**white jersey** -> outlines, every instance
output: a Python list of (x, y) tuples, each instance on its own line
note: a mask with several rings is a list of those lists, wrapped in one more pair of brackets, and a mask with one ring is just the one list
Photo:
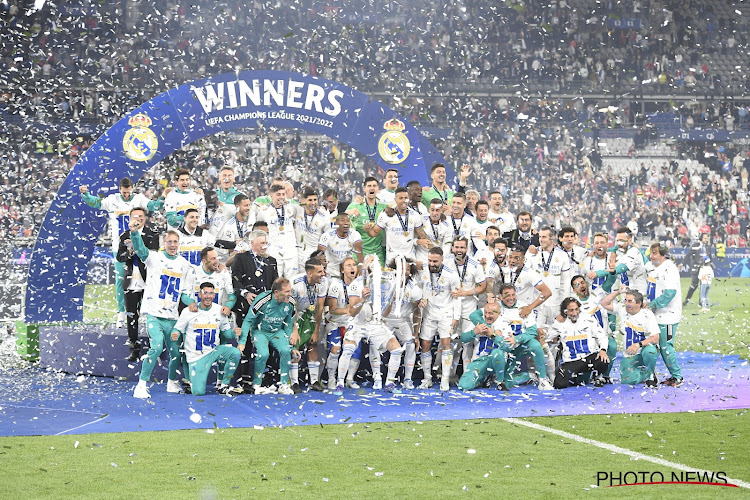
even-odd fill
[[(627, 314), (624, 304), (615, 304), (613, 311), (618, 317), (618, 331), (624, 336), (625, 350), (632, 345), (642, 341), (651, 335), (660, 333), (659, 326), (653, 312), (644, 306), (636, 315)], [(625, 357), (632, 357), (627, 352), (623, 352)]]
[[(585, 276), (592, 271), (599, 271), (607, 269), (607, 260), (606, 256), (603, 258), (599, 258), (595, 256), (586, 256), (582, 261), (579, 268), (581, 274)], [(586, 279), (591, 285), (591, 290), (600, 289), (603, 285), (606, 279), (606, 275), (601, 277), (598, 277), (593, 280)]]
[[(239, 240), (247, 241), (245, 239), (249, 234), (251, 232), (253, 223), (249, 220), (239, 221), (235, 215), (228, 220), (219, 230), (216, 235), (216, 240), (222, 240), (232, 242), (236, 242)], [(216, 249), (220, 259), (224, 260), (229, 256), (229, 251), (225, 249)], [(239, 243), (235, 250), (239, 250)]]
[[(349, 285), (345, 284), (342, 279), (336, 278), (331, 278), (327, 293), (327, 298), (332, 298), (336, 300), (336, 305), (332, 309), (343, 309), (348, 307), (349, 300), (348, 289)], [(350, 318), (347, 314), (329, 314), (327, 324), (332, 327), (336, 327), (345, 326)]]
[(216, 292), (213, 302), (221, 306), (226, 305), (229, 295), (234, 293), (232, 278), (228, 270), (213, 272), (207, 272), (202, 264), (191, 268), (187, 276), (187, 281), (186, 292), (190, 293), (197, 302), (200, 302), (199, 292), (201, 283), (209, 282), (213, 284)]
[(583, 359), (592, 354), (598, 353), (602, 349), (607, 349), (608, 345), (608, 339), (603, 329), (595, 319), (581, 315), (575, 323), (568, 319), (561, 323), (555, 322), (549, 334), (555, 337), (559, 336), (562, 347), (562, 361), (565, 363)]
[[(467, 290), (474, 289), (477, 285), (481, 285), (485, 280), (485, 274), (481, 264), (472, 258), (467, 256), (463, 265), (458, 265), (455, 261), (455, 257), (452, 255), (445, 259), (445, 264), (453, 270), (458, 276), (461, 284), (460, 288)], [(478, 297), (475, 295), (461, 297), (462, 306), (461, 307), (461, 319), (468, 319), (469, 315), (478, 309)]]
[(627, 265), (629, 270), (626, 272), (620, 273), (619, 277), (621, 286), (638, 290), (646, 297), (647, 292), (646, 271), (646, 258), (637, 247), (630, 246), (625, 253), (618, 249), (617, 252), (616, 266), (622, 264)]
[(432, 273), (428, 271), (424, 273), (421, 278), (423, 293), (423, 298), (427, 300), (427, 304), (424, 309), (423, 314), (423, 318), (437, 318), (450, 317), (454, 320), (459, 320), (461, 317), (461, 298), (454, 299), (451, 294), (452, 291), (461, 287), (460, 279), (457, 273), (449, 267), (444, 264), (439, 273)]
[(129, 216), (132, 209), (138, 207), (146, 209), (150, 200), (142, 194), (138, 193), (133, 194), (128, 201), (124, 200), (121, 194), (115, 193), (109, 195), (101, 200), (101, 209), (107, 211), (109, 219), (108, 223), (113, 253), (116, 254), (120, 243), (120, 235), (124, 232), (129, 230)]
[[(373, 323), (372, 294), (368, 299), (364, 299), (360, 304), (363, 304), (359, 312), (356, 316), (348, 318), (347, 325), (355, 325), (359, 326)], [(350, 300), (353, 298), (361, 298), (365, 283), (363, 276), (358, 276), (347, 288), (347, 292)]]
[(271, 204), (257, 207), (257, 221), (265, 221), (268, 225), (269, 232), (268, 241), (269, 243), (268, 254), (278, 259), (293, 258), (297, 258), (297, 240), (294, 225), (300, 206), (287, 202), (278, 208)]
[(450, 238), (451, 244), (458, 236), (462, 236), (470, 240), (475, 228), (476, 221), (474, 217), (464, 213), (461, 218), (456, 218), (451, 214), (446, 217), (446, 221), (450, 229)]
[(508, 282), (514, 284), (518, 302), (526, 304), (530, 304), (534, 302), (540, 293), (536, 288), (543, 282), (543, 276), (525, 265), (519, 273), (514, 269), (509, 269), (508, 278)]
[(609, 327), (607, 317), (607, 311), (600, 307), (600, 303), (607, 294), (600, 288), (590, 291), (590, 294), (586, 300), (579, 298), (581, 297), (576, 297), (581, 304), (580, 309), (580, 316), (592, 318), (596, 320), (602, 328), (609, 332)]
[(393, 217), (389, 217), (384, 210), (378, 215), (377, 224), (385, 233), (386, 245), (386, 260), (390, 261), (399, 255), (413, 259), (416, 257), (415, 248), (417, 237), (415, 229), (423, 226), (422, 216), (412, 209), (408, 207), (404, 215), (399, 214), (397, 210)]
[(162, 251), (150, 251), (145, 261), (147, 268), (147, 278), (140, 310), (141, 315), (149, 314), (158, 318), (171, 319), (178, 319), (178, 306), (182, 292), (191, 292), (187, 288), (187, 274), (193, 266), (185, 259), (179, 255), (173, 258), (169, 257)]
[(395, 202), (395, 191), (390, 191), (386, 189), (382, 189), (377, 193), (376, 198), (378, 202), (383, 203), (387, 205), (393, 205)]
[(228, 221), (234, 217), (236, 213), (236, 205), (224, 203), (217, 207), (213, 212), (209, 213), (207, 218), (208, 230), (209, 232), (219, 239), (225, 239), (218, 236), (220, 231)]
[(319, 209), (312, 215), (307, 214), (306, 210), (300, 209), (296, 216), (295, 226), (298, 249), (303, 261), (306, 261), (312, 253), (316, 251), (323, 234), (330, 230), (330, 224), (327, 212), (323, 212)]
[(673, 290), (677, 293), (666, 306), (653, 311), (658, 323), (668, 325), (676, 324), (681, 321), (682, 315), (682, 298), (680, 277), (678, 269), (672, 260), (667, 259), (660, 265), (649, 272), (647, 279), (647, 292), (646, 296), (650, 302), (659, 297), (666, 290)]
[(391, 313), (386, 317), (384, 319), (385, 324), (389, 326), (395, 326), (407, 320), (411, 324), (413, 321), (413, 316), (416, 304), (422, 299), (423, 295), (422, 288), (411, 278), (407, 283), (402, 298), (401, 309), (399, 318), (395, 316), (395, 303), (391, 310)]
[(233, 329), (229, 318), (221, 314), (221, 307), (213, 303), (207, 311), (200, 306), (197, 312), (192, 312), (187, 308), (183, 309), (174, 328), (183, 333), (185, 355), (188, 363), (193, 363), (215, 350), (216, 346), (221, 343), (220, 333)]
[(207, 246), (212, 246), (215, 242), (215, 237), (209, 232), (198, 227), (193, 234), (188, 233), (186, 228), (182, 227), (179, 231), (180, 235), (179, 240), (179, 253), (194, 266), (201, 265), (201, 250)]
[(325, 299), (327, 295), (328, 285), (324, 276), (321, 283), (314, 285), (309, 284), (306, 273), (295, 275), (291, 281), (292, 285), (291, 292), (298, 318), (306, 310), (314, 310), (317, 303), (318, 299)]
[(489, 220), (481, 221), (475, 218), (474, 227), (471, 233), (471, 237), (470, 242), (473, 244), (475, 252), (487, 248), (486, 236), (487, 228), (493, 225)]
[(564, 279), (570, 270), (570, 261), (569, 257), (563, 250), (558, 247), (554, 247), (550, 253), (540, 248), (536, 255), (529, 255), (527, 265), (540, 274), (544, 282), (552, 292), (552, 296), (544, 304), (554, 307), (559, 306), (570, 287), (565, 284)]
[[(184, 216), (185, 211), (191, 208), (197, 209), (200, 216), (199, 225), (203, 225), (205, 222), (206, 203), (203, 195), (191, 190), (184, 192), (174, 189), (165, 198), (164, 208), (166, 213), (176, 213), (176, 215)], [(177, 229), (180, 225), (172, 226), (168, 224), (168, 229)]]
[[(424, 231), (430, 241), (431, 246), (436, 246), (443, 249), (444, 255), (450, 253), (451, 245), (453, 238), (452, 231), (446, 220), (439, 221), (434, 225), (428, 215), (422, 217)], [(428, 256), (428, 250), (420, 245), (416, 245), (416, 260), (420, 262), (426, 263)]]
[(507, 211), (503, 211), (499, 213), (494, 212), (490, 209), (488, 216), (488, 220), (489, 220), (498, 228), (501, 235), (506, 232), (509, 232), (515, 229), (516, 227), (515, 219), (511, 213)]
[(477, 262), (479, 262), (485, 272), (487, 276), (487, 272), (491, 264), (494, 259), (494, 253), (492, 249), (488, 247), (483, 249), (476, 252), (473, 257)]
[(501, 317), (509, 324), (514, 335), (518, 336), (525, 332), (528, 329), (536, 326), (536, 313), (533, 312), (524, 318), (521, 318), (520, 313), (521, 308), (529, 304), (527, 303), (523, 303), (517, 300), (516, 304), (512, 307), (507, 307), (501, 301)]
[(325, 249), (325, 255), (327, 264), (326, 273), (331, 276), (340, 276), (340, 264), (348, 257), (352, 256), (355, 243), (362, 241), (360, 233), (352, 228), (350, 228), (346, 237), (342, 238), (338, 236), (337, 230), (331, 230), (323, 234), (320, 240), (319, 245)]
[(563, 273), (563, 282), (564, 286), (563, 290), (564, 296), (572, 296), (573, 294), (570, 282), (573, 277), (581, 272), (580, 266), (587, 255), (586, 249), (577, 245), (573, 245), (570, 250), (566, 250), (563, 246), (558, 247), (568, 256), (570, 263), (568, 271)]

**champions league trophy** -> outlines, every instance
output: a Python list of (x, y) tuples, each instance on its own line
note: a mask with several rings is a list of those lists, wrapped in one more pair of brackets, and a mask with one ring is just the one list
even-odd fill
[(386, 268), (381, 268), (381, 263), (376, 255), (372, 255), (372, 259), (368, 265), (364, 268), (366, 286), (371, 290), (372, 308), (372, 318), (373, 322), (381, 322), (383, 314), (392, 300), (393, 302), (391, 314), (396, 317), (400, 316), (401, 307), (406, 285), (406, 278), (405, 273), (407, 262), (403, 256), (399, 256), (395, 259), (396, 269)]

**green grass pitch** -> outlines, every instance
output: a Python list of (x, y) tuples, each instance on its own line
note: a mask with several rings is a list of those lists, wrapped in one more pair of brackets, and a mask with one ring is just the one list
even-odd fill
[[(466, 421), (396, 422), (279, 428), (209, 430), (0, 438), (0, 466), (4, 478), (0, 483), (0, 498), (267, 498), (288, 495), (307, 498), (355, 498), (359, 496), (434, 498), (495, 498), (513, 496), (520, 498), (748, 498), (748, 489), (691, 485), (636, 486), (609, 488), (595, 485), (598, 472), (659, 471), (667, 478), (675, 470), (543, 431), (526, 427), (505, 420), (491, 419)], [(723, 472), (729, 477), (750, 483), (750, 415), (745, 409), (712, 412), (541, 417), (524, 420), (697, 469)], [(739, 355), (748, 360), (750, 305), (748, 279), (716, 280), (710, 296), (714, 305), (710, 313), (701, 315), (698, 305), (688, 305), (677, 336), (676, 349)], [(87, 287), (85, 321), (113, 321), (111, 289)]]

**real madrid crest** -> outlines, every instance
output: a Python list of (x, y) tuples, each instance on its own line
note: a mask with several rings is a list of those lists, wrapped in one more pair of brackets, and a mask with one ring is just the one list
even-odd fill
[(381, 156), (386, 162), (393, 164), (403, 163), (409, 155), (410, 149), (410, 143), (403, 131), (405, 127), (404, 123), (394, 117), (383, 125), (386, 131), (381, 137), (378, 143), (378, 149)]
[(123, 140), (123, 146), (126, 156), (131, 159), (137, 161), (147, 161), (154, 157), (157, 151), (158, 141), (156, 134), (148, 128), (152, 125), (152, 120), (146, 115), (142, 113), (138, 113), (130, 118), (128, 123), (132, 128), (125, 133)]

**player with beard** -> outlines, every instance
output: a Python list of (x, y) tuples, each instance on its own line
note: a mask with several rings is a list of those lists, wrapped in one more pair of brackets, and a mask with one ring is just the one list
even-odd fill
[(430, 201), (429, 210), (429, 216), (422, 216), (424, 231), (427, 237), (427, 241), (421, 240), (417, 240), (416, 255), (416, 260), (419, 265), (424, 265), (427, 261), (429, 247), (439, 247), (443, 249), (444, 253), (449, 253), (451, 242), (453, 238), (452, 230), (443, 216), (443, 204), (437, 197)]
[(423, 297), (419, 304), (422, 309), (422, 325), (420, 331), (421, 348), (422, 348), (421, 360), (424, 376), (420, 389), (429, 389), (432, 385), (432, 357), (431, 350), (434, 339), (439, 337), (439, 345), (438, 352), (441, 357), (442, 374), (440, 387), (440, 391), (448, 391), (450, 387), (450, 371), (452, 363), (452, 351), (451, 344), (454, 336), (459, 337), (455, 332), (461, 317), (461, 300), (454, 297), (453, 293), (459, 290), (461, 286), (461, 281), (457, 273), (443, 263), (443, 250), (438, 247), (433, 247), (428, 254), (428, 272), (423, 274), (422, 281)]
[(357, 255), (358, 262), (364, 262), (363, 243), (360, 234), (355, 230), (350, 227), (351, 224), (349, 215), (345, 213), (337, 214), (336, 221), (336, 228), (325, 233), (321, 239), (318, 246), (318, 250), (324, 252), (327, 263), (326, 271), (329, 276), (334, 277), (339, 277), (340, 265), (345, 259), (353, 253)]
[[(452, 257), (446, 258), (446, 265), (456, 272), (459, 278), (460, 288), (451, 292), (453, 299), (461, 299), (461, 312), (460, 321), (457, 327), (457, 331), (462, 333), (471, 330), (473, 325), (469, 319), (470, 314), (477, 310), (478, 304), (478, 296), (484, 293), (487, 285), (483, 268), (477, 261), (467, 256), (468, 248), (468, 242), (466, 238), (460, 237), (454, 240), (452, 247)], [(474, 350), (474, 341), (467, 344), (457, 341), (453, 345), (453, 361), (451, 367), (451, 382), (458, 383), (455, 379), (459, 356), (462, 352), (464, 370), (471, 361)]]

